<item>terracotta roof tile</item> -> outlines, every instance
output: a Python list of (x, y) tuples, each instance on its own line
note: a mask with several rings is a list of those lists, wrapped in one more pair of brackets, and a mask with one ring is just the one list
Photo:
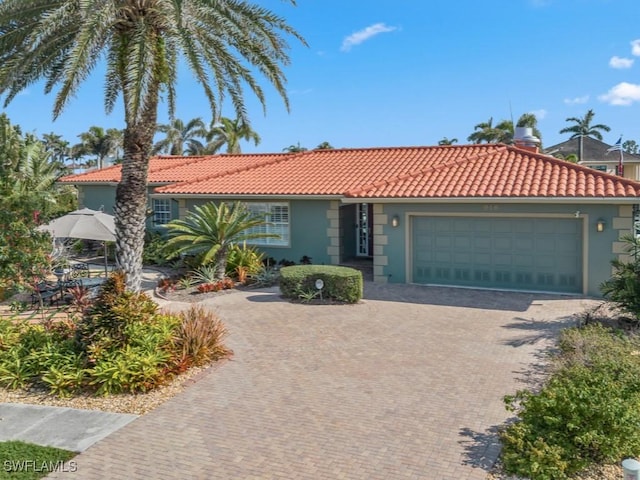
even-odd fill
[[(515, 147), (498, 144), (481, 145), (317, 150), (293, 154), (220, 155), (201, 157), (159, 157), (151, 160), (149, 182), (172, 183), (155, 189), (157, 193), (172, 195), (222, 195), (245, 196), (251, 195), (290, 196), (302, 195), (341, 196), (356, 198), (394, 198), (557, 197), (634, 197), (640, 195), (640, 183)], [(66, 182), (119, 181), (119, 166), (114, 168), (64, 178)]]
[[(195, 156), (160, 156), (151, 158), (149, 166), (148, 183), (171, 183), (197, 180), (249, 165), (262, 163), (276, 157), (284, 156), (286, 154), (262, 154), (240, 155), (228, 155)], [(64, 177), (60, 181), (69, 183), (92, 182), (100, 183), (109, 182), (119, 182), (121, 175), (121, 165), (117, 165), (103, 169)]]

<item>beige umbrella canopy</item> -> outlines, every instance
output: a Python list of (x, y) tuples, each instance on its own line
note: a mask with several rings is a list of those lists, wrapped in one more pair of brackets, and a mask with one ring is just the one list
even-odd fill
[(101, 211), (86, 208), (77, 210), (56, 219), (45, 225), (39, 227), (40, 230), (49, 232), (55, 238), (72, 238), (96, 240), (109, 241), (115, 241), (115, 232), (114, 217)]
[[(115, 241), (115, 230), (114, 217), (101, 211), (84, 208), (69, 213), (52, 221), (45, 225), (38, 227), (39, 230), (49, 232), (53, 238), (71, 238), (107, 241)], [(105, 274), (107, 271), (107, 248), (105, 243)]]

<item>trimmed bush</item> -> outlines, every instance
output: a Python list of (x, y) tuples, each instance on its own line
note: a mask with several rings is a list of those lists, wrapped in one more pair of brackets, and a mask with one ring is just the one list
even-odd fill
[(320, 296), (315, 284), (319, 278), (325, 283), (322, 289), (322, 298), (349, 303), (355, 303), (362, 299), (363, 293), (363, 281), (361, 272), (349, 267), (318, 265), (297, 265), (280, 268), (280, 291), (286, 298), (308, 300)]

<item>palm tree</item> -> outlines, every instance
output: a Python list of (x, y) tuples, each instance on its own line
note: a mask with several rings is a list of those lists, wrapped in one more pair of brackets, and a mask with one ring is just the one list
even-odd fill
[(223, 99), (228, 99), (239, 117), (246, 123), (244, 93), (247, 85), (265, 107), (265, 93), (255, 78), (255, 72), (260, 72), (281, 96), (288, 108), (283, 67), (290, 63), (285, 35), (290, 35), (304, 43), (304, 39), (278, 15), (247, 0), (216, 2), (209, 0), (166, 1), (162, 0), (67, 0), (47, 1), (3, 0), (0, 4), (0, 93), (8, 104), (23, 90), (40, 80), (44, 80), (46, 94), (59, 87), (52, 111), (55, 120), (97, 65), (105, 66), (105, 106), (108, 114), (121, 97), (124, 107), (123, 161), (120, 181), (116, 189), (115, 215), (116, 233), (116, 261), (126, 274), (127, 289), (136, 291), (140, 288), (147, 202), (147, 178), (161, 92), (166, 100), (170, 117), (174, 115), (179, 66), (183, 58), (204, 91), (214, 118)]
[(640, 147), (636, 141), (632, 140), (628, 140), (622, 143), (623, 152), (627, 153), (637, 155), (640, 149)]
[(474, 126), (474, 132), (468, 136), (467, 140), (473, 143), (496, 143), (496, 132), (493, 126), (493, 117), (490, 117), (488, 121), (479, 123)]
[(262, 226), (267, 223), (263, 217), (253, 215), (241, 202), (235, 202), (230, 206), (225, 203), (216, 204), (211, 202), (201, 206), (197, 206), (183, 219), (173, 220), (167, 225), (169, 237), (167, 244), (175, 253), (202, 255), (202, 264), (214, 262), (217, 279), (222, 279), (225, 275), (227, 259), (229, 250), (232, 245), (255, 239), (279, 237), (278, 235), (261, 232), (251, 232), (250, 229)]
[(575, 124), (564, 128), (558, 133), (562, 134), (567, 133), (572, 133), (570, 139), (579, 138), (579, 161), (582, 161), (583, 157), (583, 137), (592, 137), (598, 140), (602, 141), (603, 137), (600, 131), (609, 132), (611, 127), (603, 124), (591, 124), (595, 115), (592, 109), (589, 109), (583, 118), (574, 117), (565, 118), (567, 122), (572, 122)]
[(317, 150), (323, 150), (334, 149), (334, 148), (329, 142), (325, 141), (321, 143), (314, 149)]
[(253, 141), (256, 146), (260, 143), (261, 139), (259, 135), (254, 131), (248, 123), (241, 118), (237, 118), (233, 120), (225, 117), (221, 117), (218, 123), (213, 125), (207, 137), (209, 142), (206, 148), (208, 152), (214, 153), (225, 145), (227, 146), (226, 153), (233, 154), (241, 154), (240, 140)]
[(51, 153), (51, 156), (53, 160), (58, 162), (64, 164), (65, 160), (68, 155), (69, 151), (69, 141), (63, 140), (62, 136), (52, 132), (48, 134), (43, 134), (41, 140), (46, 151)]
[(165, 134), (165, 138), (156, 143), (153, 149), (154, 153), (167, 153), (171, 155), (184, 155), (186, 146), (189, 151), (197, 151), (203, 149), (203, 144), (196, 137), (204, 138), (207, 134), (205, 125), (200, 117), (191, 120), (185, 125), (182, 120), (175, 118), (168, 124), (162, 124), (157, 127), (158, 132)]
[[(513, 120), (503, 120), (494, 126), (492, 116), (488, 121), (477, 124), (474, 128), (475, 131), (467, 139), (474, 143), (499, 143), (512, 144), (515, 131)], [(534, 113), (526, 113), (520, 116), (516, 124), (517, 127), (528, 127), (532, 128), (533, 134), (539, 138), (541, 138), (540, 132), (537, 127), (537, 119)]]
[(308, 150), (307, 148), (300, 145), (300, 142), (296, 143), (298, 144), (293, 144), (283, 149), (283, 152), (291, 153), (295, 153), (304, 152)]
[(64, 164), (53, 158), (51, 151), (47, 151), (46, 145), (32, 134), (21, 135), (18, 128), (12, 126), (7, 116), (3, 113), (0, 117), (0, 157), (4, 160), (0, 165), (0, 186), (1, 196), (10, 202), (14, 201), (24, 205), (28, 204), (41, 213), (50, 213), (57, 202), (64, 187), (57, 186), (56, 182), (65, 172)]
[(457, 138), (449, 139), (446, 137), (442, 137), (444, 138), (439, 141), (438, 140), (438, 145), (443, 146), (448, 145), (452, 145), (458, 142), (458, 140)]
[(87, 132), (84, 132), (79, 135), (81, 142), (75, 146), (76, 150), (83, 155), (95, 155), (99, 169), (103, 167), (107, 158), (112, 157), (117, 157), (122, 141), (122, 135), (120, 131), (116, 129), (106, 129), (96, 126), (91, 126)]

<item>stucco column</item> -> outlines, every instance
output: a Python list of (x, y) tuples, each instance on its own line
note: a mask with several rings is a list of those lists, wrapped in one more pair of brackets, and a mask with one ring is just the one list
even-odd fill
[(328, 242), (327, 249), (327, 253), (330, 258), (331, 265), (340, 265), (340, 223), (339, 214), (340, 202), (337, 200), (331, 200), (329, 204), (326, 214), (328, 224), (327, 233)]
[(385, 252), (388, 242), (388, 236), (384, 234), (384, 230), (388, 223), (388, 216), (384, 211), (384, 204), (373, 204), (373, 277), (374, 283), (388, 283), (388, 278), (384, 269), (388, 264), (388, 258)]

